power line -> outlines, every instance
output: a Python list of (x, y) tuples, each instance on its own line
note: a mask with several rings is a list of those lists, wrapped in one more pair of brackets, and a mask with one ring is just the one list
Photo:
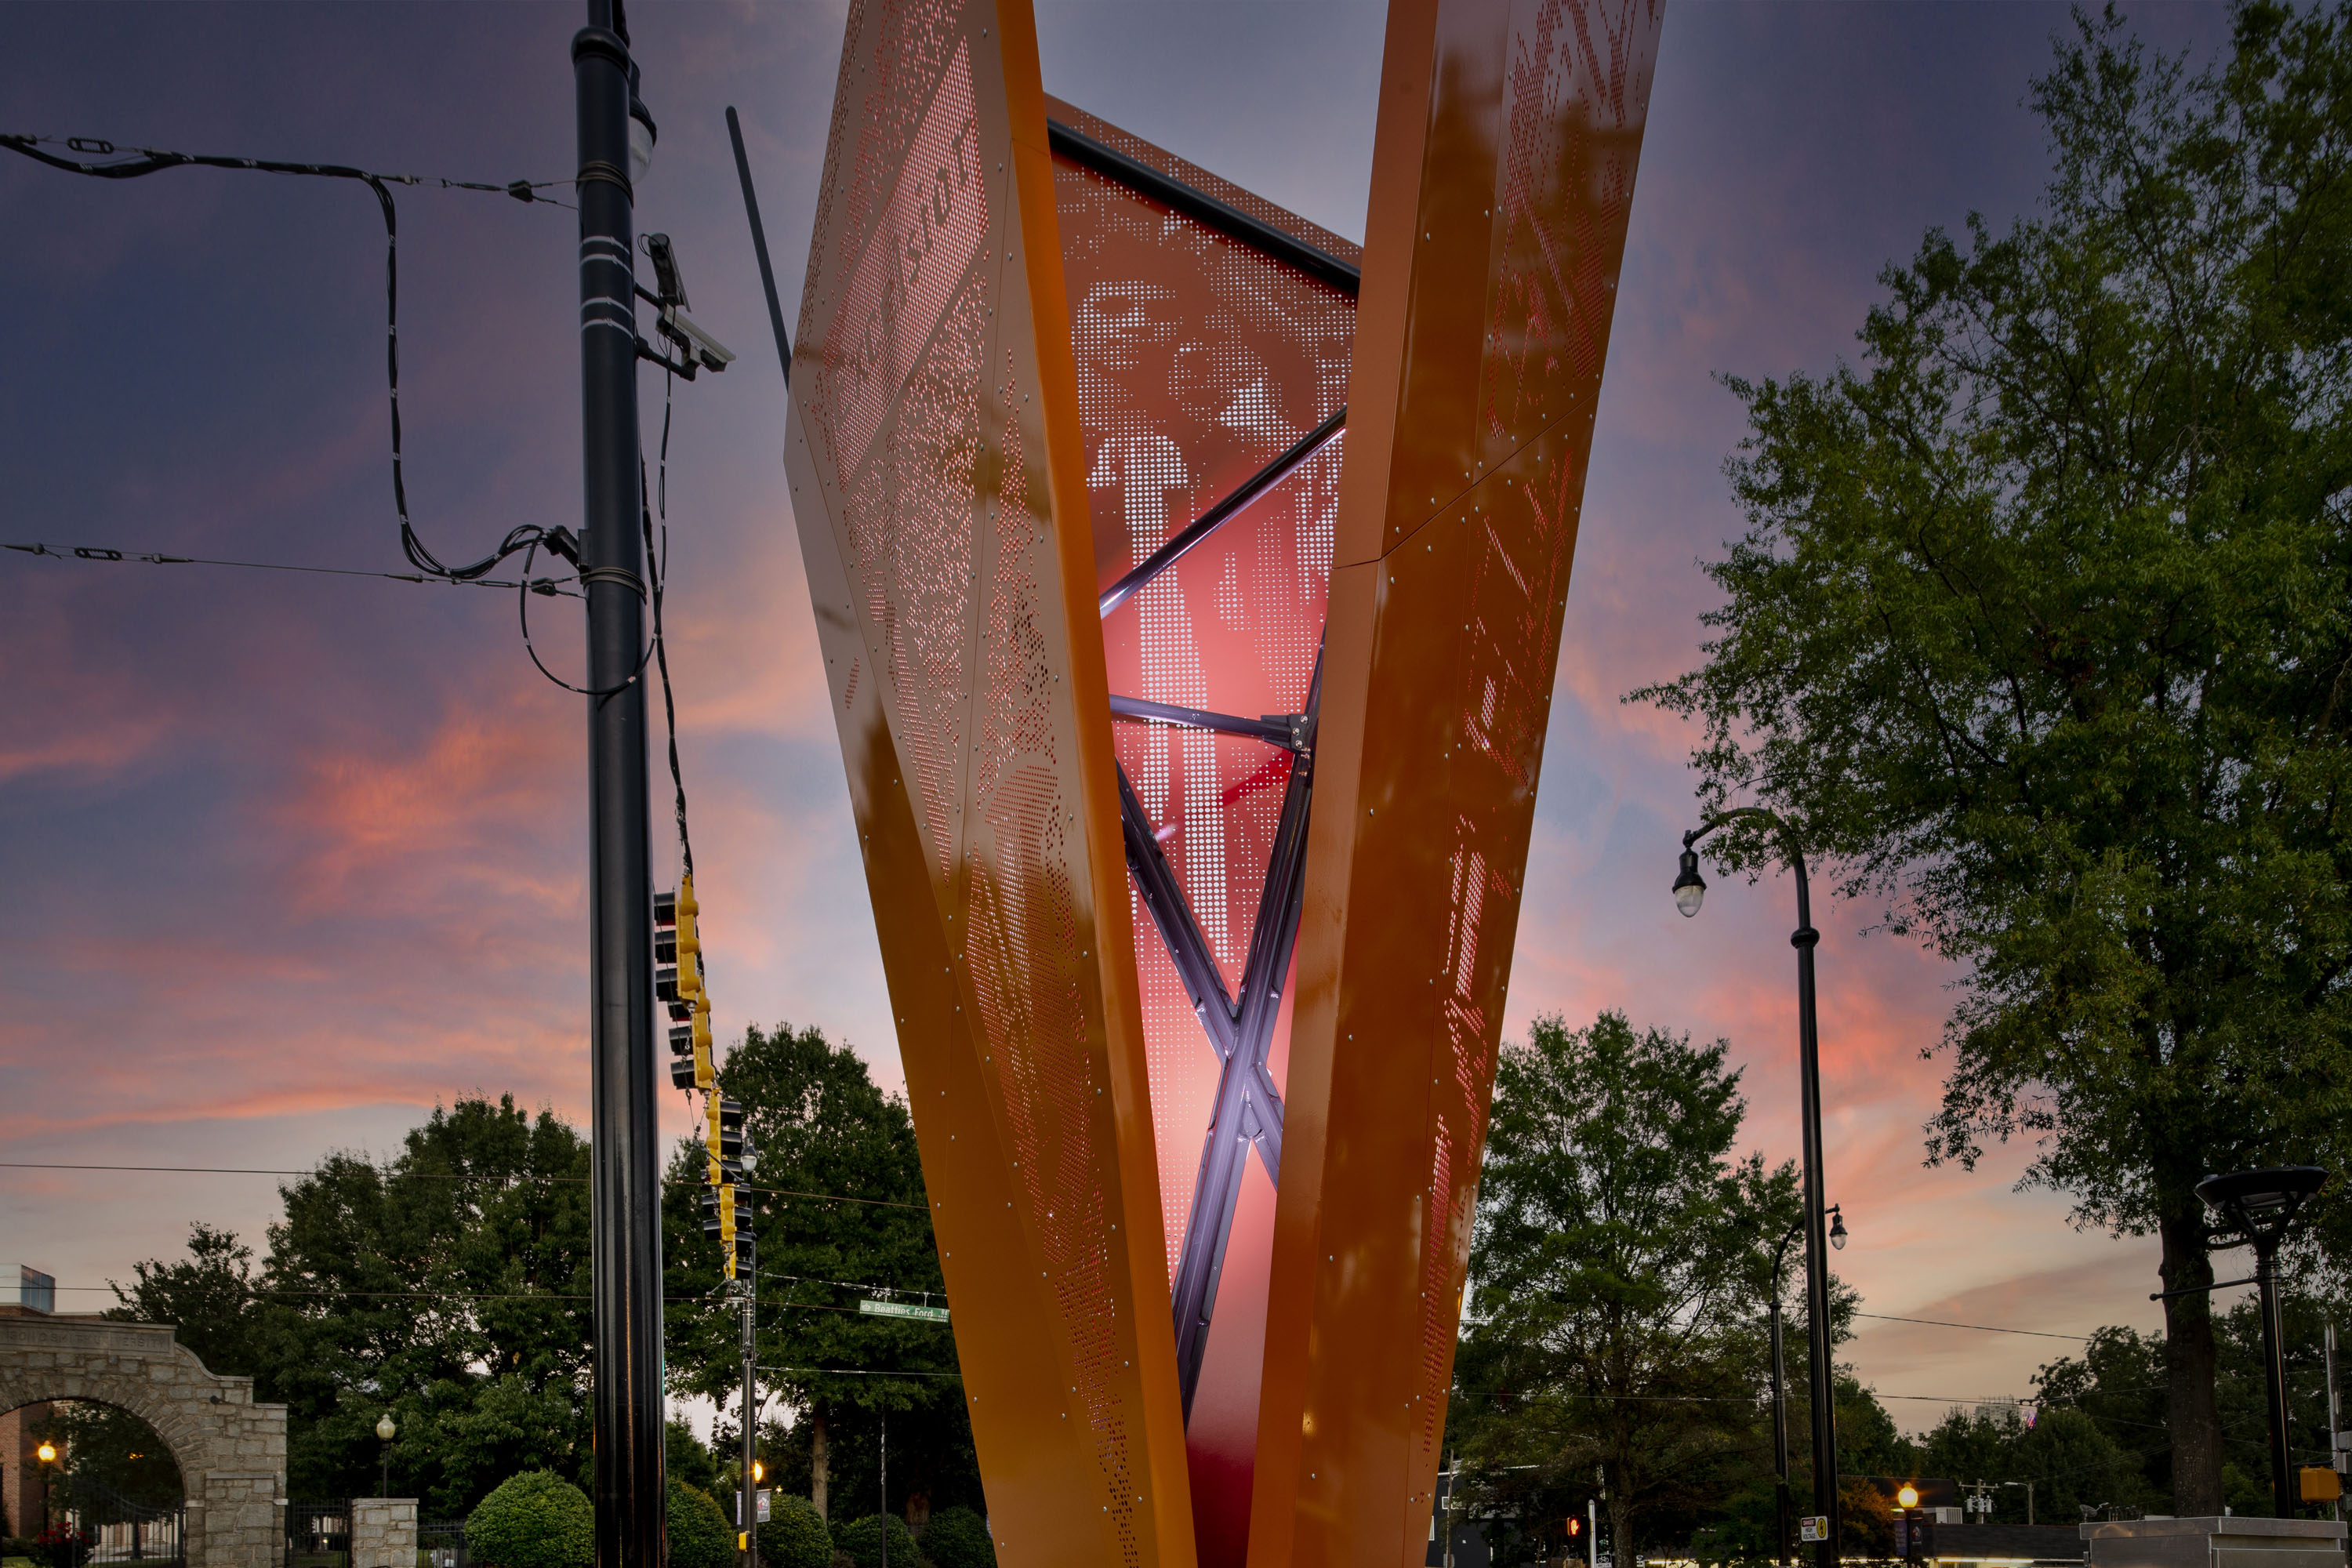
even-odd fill
[(920, 1377), (961, 1379), (961, 1372), (881, 1371), (858, 1369), (761, 1365), (756, 1370), (766, 1373), (815, 1373), (830, 1375), (857, 1375), (885, 1377)]
[[(328, 1173), (323, 1169), (194, 1167), (0, 1161), (0, 1169), (19, 1169), (170, 1173), (208, 1173), (285, 1176), (319, 1176)], [(377, 1173), (393, 1179), (545, 1183), (583, 1185), (589, 1178), (581, 1176), (521, 1175), (500, 1177), (462, 1173), (403, 1171)], [(902, 1208), (928, 1212), (927, 1205), (763, 1186), (746, 1186), (746, 1190), (773, 1195), (874, 1206)], [(699, 1187), (704, 1183), (697, 1178), (674, 1184)]]
[(2091, 1342), (2091, 1336), (2078, 1335), (1941, 1321), (1862, 1312), (1855, 1312), (1853, 1316), (1881, 1321), (1980, 1331), (2026, 1336), (2053, 1338), (2082, 1342)]
[[(205, 167), (348, 180), (366, 184), (377, 197), (386, 232), (387, 331), (386, 359), (393, 489), (404, 554), (421, 572), (434, 578), (466, 580), (483, 578), (502, 561), (539, 542), (546, 531), (528, 523), (510, 529), (493, 553), (473, 563), (454, 567), (444, 563), (425, 545), (412, 525), (405, 497), (398, 384), (397, 219), (390, 184), (425, 184), (425, 177), (379, 174), (355, 166), (193, 154), (150, 148), (133, 148), (114, 163), (90, 163), (88, 156), (110, 157), (125, 150), (102, 138), (68, 138), (61, 143), (52, 137), (0, 134), (0, 149), (15, 152), (62, 171), (101, 179), (122, 180), (142, 177), (171, 168)], [(436, 182), (446, 189), (499, 190), (522, 201), (539, 201), (533, 183), (518, 181), (505, 186), (446, 180)], [(78, 157), (64, 157), (41, 149), (60, 144)]]
[(61, 561), (70, 559), (89, 562), (144, 563), (160, 565), (188, 564), (268, 571), (365, 577), (408, 583), (501, 588), (528, 588), (543, 595), (581, 596), (561, 585), (578, 581), (575, 577), (530, 579), (514, 581), (482, 578), (458, 578), (421, 574), (401, 574), (359, 569), (184, 556), (155, 552), (127, 551), (110, 547), (54, 545), (39, 542), (0, 544), (5, 550)]

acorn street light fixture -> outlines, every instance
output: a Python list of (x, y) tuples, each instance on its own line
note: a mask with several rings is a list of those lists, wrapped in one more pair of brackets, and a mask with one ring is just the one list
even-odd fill
[(388, 1498), (388, 1468), (389, 1449), (397, 1429), (392, 1416), (386, 1411), (375, 1425), (374, 1431), (383, 1446), (382, 1452), (382, 1470), (380, 1479), (380, 1499)]
[(2274, 1263), (2277, 1248), (2300, 1207), (2327, 1179), (2328, 1172), (2314, 1165), (2252, 1170), (2209, 1177), (2198, 1184), (2196, 1193), (2221, 1222), (2209, 1231), (2208, 1243), (2220, 1247), (2251, 1244), (2256, 1251), (2265, 1369), (2275, 1518), (2294, 1519), (2298, 1505), (2290, 1456), (2284, 1363), (2284, 1336)]
[(1825, 1228), (1831, 1211), (1823, 1205), (1823, 1171), (1814, 966), (1819, 933), (1811, 925), (1806, 867), (1793, 832), (1778, 815), (1759, 806), (1741, 806), (1719, 813), (1684, 835), (1679, 870), (1672, 889), (1680, 913), (1694, 918), (1702, 907), (1706, 888), (1695, 846), (1702, 838), (1735, 817), (1755, 817), (1773, 828), (1795, 880), (1798, 924), (1790, 940), (1797, 951), (1802, 1157), (1811, 1429), (1816, 1512), (1804, 1532), (1814, 1545), (1818, 1568), (1839, 1568), (1840, 1516), (1828, 1289), (1827, 1251), (1845, 1238), (1842, 1217), (1833, 1235)]

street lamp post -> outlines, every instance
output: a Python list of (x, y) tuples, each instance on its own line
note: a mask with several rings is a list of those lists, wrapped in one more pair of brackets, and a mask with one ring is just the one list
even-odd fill
[[(1791, 1556), (1790, 1538), (1791, 1502), (1783, 1345), (1782, 1279), (1787, 1247), (1805, 1228), (1801, 1220), (1789, 1227), (1776, 1247), (1773, 1257), (1769, 1306), (1771, 1394), (1773, 1406), (1773, 1440), (1776, 1475), (1775, 1560), (1786, 1564)], [(1839, 1205), (1832, 1205), (1828, 1212), (1836, 1218), (1829, 1237), (1832, 1246), (1842, 1249), (1848, 1236)]]
[(1807, 869), (1793, 834), (1778, 816), (1761, 807), (1743, 806), (1720, 813), (1685, 835), (1679, 871), (1674, 889), (1678, 908), (1686, 919), (1697, 915), (1706, 886), (1699, 872), (1695, 844), (1725, 823), (1741, 816), (1757, 817), (1773, 826), (1796, 882), (1797, 926), (1790, 940), (1798, 952), (1802, 1168), (1810, 1347), (1809, 1362), (1816, 1512), (1822, 1522), (1815, 1552), (1819, 1568), (1837, 1568), (1840, 1529), (1832, 1355), (1828, 1304), (1827, 1217), (1824, 1206), (1814, 962), (1819, 933), (1811, 924)]
[(373, 1429), (383, 1445), (381, 1454), (380, 1499), (388, 1498), (388, 1471), (389, 1449), (398, 1429), (388, 1412), (381, 1416)]
[(2301, 1166), (2252, 1170), (2205, 1178), (2195, 1189), (2201, 1201), (2225, 1223), (2209, 1233), (2209, 1242), (2221, 1246), (2250, 1244), (2255, 1248), (2260, 1293), (2275, 1516), (2281, 1519), (2294, 1519), (2299, 1504), (2292, 1468), (2285, 1394), (2283, 1323), (2274, 1263), (2277, 1247), (2302, 1205), (2326, 1182), (2328, 1173), (2319, 1167)]

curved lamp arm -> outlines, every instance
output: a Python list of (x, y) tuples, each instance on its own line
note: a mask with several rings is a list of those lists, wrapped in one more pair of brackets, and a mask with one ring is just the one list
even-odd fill
[(1699, 872), (1695, 845), (1717, 828), (1738, 817), (1750, 816), (1761, 819), (1775, 830), (1786, 861), (1795, 875), (1799, 931), (1791, 940), (1801, 946), (1802, 937), (1812, 934), (1810, 917), (1809, 882), (1804, 857), (1794, 832), (1783, 818), (1763, 806), (1747, 805), (1728, 808), (1705, 819), (1699, 827), (1684, 833), (1680, 869), (1674, 887), (1678, 905), (1686, 919), (1696, 916), (1706, 887)]

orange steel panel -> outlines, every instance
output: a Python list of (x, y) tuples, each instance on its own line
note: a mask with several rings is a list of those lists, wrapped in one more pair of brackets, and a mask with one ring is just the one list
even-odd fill
[(1662, 12), (1662, 0), (1405, 0), (1390, 16), (1329, 606), (1321, 734), (1289, 1065), (1286, 1164), (1277, 1207), (1250, 1558), (1255, 1568), (1421, 1563), (1426, 1547), (1486, 1117), (1591, 428)]
[(1169, 1333), (1164, 1257), (1067, 312), (1033, 24), (1024, 4), (872, 3), (851, 10), (800, 324), (787, 467), (863, 849), (999, 1554), (1009, 1564), (1191, 1565), (1193, 1554), (1183, 1439)]

